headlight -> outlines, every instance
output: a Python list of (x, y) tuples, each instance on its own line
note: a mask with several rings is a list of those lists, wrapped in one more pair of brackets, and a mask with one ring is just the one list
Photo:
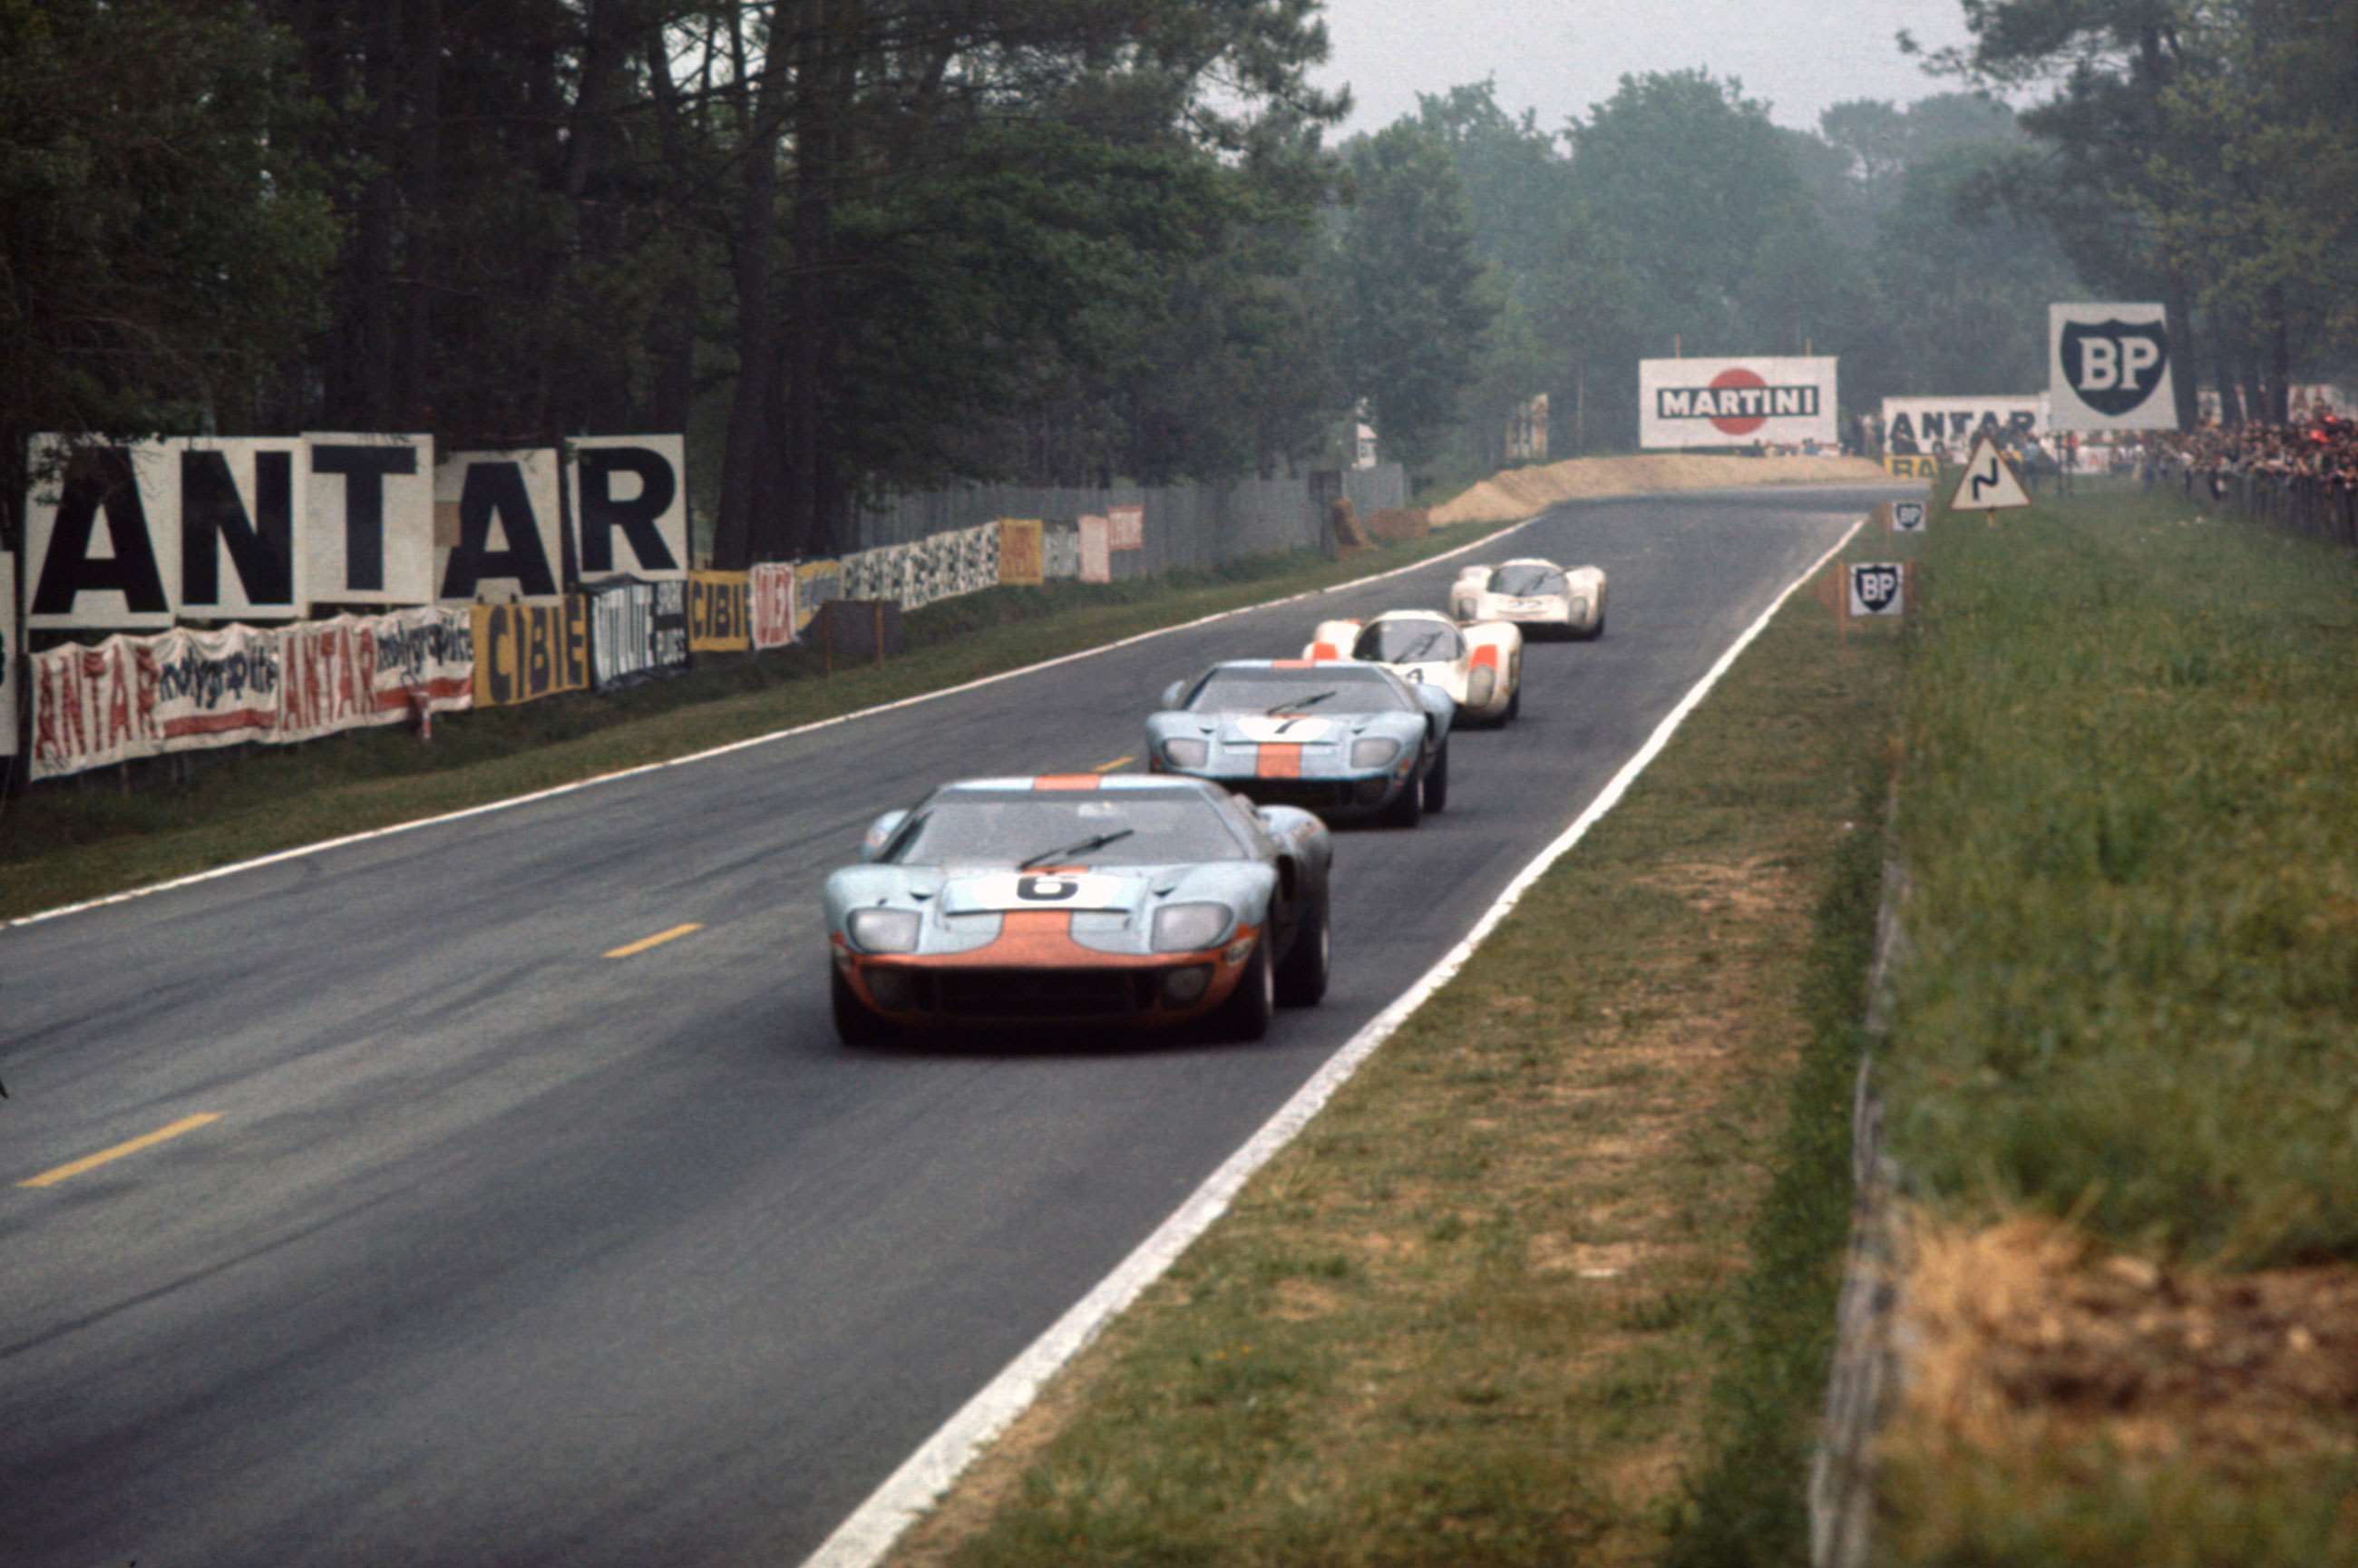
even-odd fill
[(1389, 765), (1399, 754), (1401, 749), (1399, 742), (1389, 738), (1368, 737), (1353, 741), (1350, 755), (1351, 765), (1356, 768), (1369, 768)]
[(1187, 768), (1203, 766), (1208, 759), (1208, 743), (1199, 739), (1174, 738), (1163, 741), (1162, 747), (1163, 760), (1171, 766)]
[(915, 912), (881, 908), (867, 908), (852, 912), (846, 922), (846, 935), (855, 946), (867, 953), (903, 953), (913, 951), (917, 945), (921, 919)]
[(1496, 687), (1496, 673), (1491, 668), (1484, 667), (1472, 671), (1468, 685), (1468, 698), (1471, 705), (1479, 707), (1489, 703)]
[(1200, 951), (1213, 946), (1228, 931), (1233, 915), (1227, 906), (1216, 903), (1169, 904), (1157, 912), (1152, 926), (1152, 947), (1157, 952)]

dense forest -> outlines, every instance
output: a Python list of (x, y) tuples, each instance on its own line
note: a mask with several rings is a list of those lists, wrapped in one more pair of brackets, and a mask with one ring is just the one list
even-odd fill
[(1964, 0), (1972, 47), (1930, 59), (1925, 100), (1838, 104), (1810, 133), (1781, 127), (1734, 81), (1698, 72), (1636, 76), (1572, 124), (1544, 127), (1468, 84), (1374, 134), (1338, 137), (1348, 103), (1311, 82), (1327, 45), (1316, 0), (0, 0), (0, 495), (13, 538), (28, 431), (412, 429), (472, 447), (605, 432), (690, 431), (698, 496), (725, 564), (827, 549), (860, 496), (983, 476), (1058, 482), (1230, 476), (1328, 460), (1356, 407), (1415, 469), (1493, 460), (1509, 408), (1548, 392), (1558, 452), (1628, 445), (1635, 360), (1666, 352), (1838, 352), (1851, 410), (1890, 392), (2026, 391), (2043, 380), (2043, 303), (2069, 297), (2163, 298), (2232, 412), (2281, 400), (2286, 381), (2350, 365), (2358, 309), (2358, 0)]

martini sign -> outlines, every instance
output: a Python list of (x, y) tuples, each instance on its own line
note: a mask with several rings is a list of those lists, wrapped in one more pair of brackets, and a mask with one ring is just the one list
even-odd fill
[(1762, 357), (1740, 359), (1686, 358), (1640, 361), (1639, 445), (1647, 449), (1707, 448), (1753, 445), (1794, 446), (1811, 440), (1830, 448), (1836, 445), (1836, 360), (1832, 357)]

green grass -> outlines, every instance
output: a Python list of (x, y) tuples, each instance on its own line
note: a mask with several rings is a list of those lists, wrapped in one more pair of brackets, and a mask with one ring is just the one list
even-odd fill
[[(1875, 863), (1875, 818), (1859, 815), (1860, 782), (1887, 756), (1900, 640), (1888, 627), (1838, 639), (1830, 616), (1798, 595), (1613, 813), (1540, 881), (1456, 979), (1409, 1021), (1170, 1273), (1098, 1341), (893, 1558), (898, 1564), (1520, 1564), (1657, 1563), (1690, 1509), (1687, 1483), (1720, 1458), (1728, 1415), (1711, 1385), (1756, 1351), (1737, 1320), (1759, 1312), (1780, 1329), (1817, 1316), (1843, 1241), (1848, 1176), (1817, 1156), (1847, 1141), (1848, 1097), (1828, 1091), (1841, 1057), (1807, 1066), (1817, 1013), (1859, 1003), (1856, 865)], [(1800, 1530), (1802, 1449), (1792, 1441), (1743, 1450), (1762, 1497), (1780, 1496), (1779, 1541)], [(1783, 1429), (1804, 1431), (1823, 1385), (1806, 1370), (1762, 1388)], [(1781, 1130), (1790, 1116), (1809, 1119), (1807, 1195), (1769, 1196), (1795, 1141)], [(1747, 1276), (1747, 1241), (1767, 1235), (1780, 1251), (1769, 1286)], [(1811, 912), (1823, 904), (1842, 939), (1814, 934)]]
[(935, 604), (905, 617), (905, 654), (885, 665), (822, 675), (820, 662), (806, 651), (702, 659), (689, 675), (608, 693), (576, 693), (528, 705), (441, 717), (430, 744), (420, 744), (405, 728), (361, 731), (295, 747), (189, 753), (48, 784), (0, 802), (0, 918), (9, 918), (325, 838), (456, 810), (924, 693), (1171, 624), (1406, 565), (1498, 531), (1487, 526), (1452, 529), (1428, 539), (1362, 551), (1339, 563), (1311, 552), (1255, 557), (1212, 571), (1177, 570), (1157, 579), (993, 589)]
[(1902, 976), (1890, 1091), (1896, 1152), (1933, 1202), (1957, 1219), (2024, 1208), (2070, 1216), (2104, 1239), (2170, 1258), (2247, 1267), (2358, 1254), (2358, 558), (2161, 496), (2115, 495), (2013, 514), (1998, 524), (1936, 521), (1929, 554), (1933, 592), (1909, 672), (1901, 832), (1917, 885), (1909, 920), (1918, 956)]

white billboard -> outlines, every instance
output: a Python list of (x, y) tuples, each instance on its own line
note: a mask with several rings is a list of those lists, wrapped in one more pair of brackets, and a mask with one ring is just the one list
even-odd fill
[(1952, 456), (1964, 451), (1985, 427), (2005, 434), (2046, 436), (2051, 428), (2050, 397), (2045, 394), (2015, 395), (1886, 397), (1881, 403), (1887, 452), (1900, 456), (1930, 455), (1938, 448), (1945, 448)]
[(579, 579), (585, 583), (627, 575), (644, 580), (684, 580), (687, 571), (689, 534), (684, 436), (578, 437), (568, 444), (567, 461), (573, 503), (574, 534), (579, 548)]
[(2053, 427), (2064, 431), (2176, 429), (2178, 425), (2166, 308), (2158, 303), (2056, 304), (2050, 304), (2050, 389)]
[(1762, 445), (1837, 444), (1837, 360), (1830, 357), (1682, 358), (1641, 360), (1639, 438), (1642, 449), (1663, 449)]
[(559, 497), (559, 454), (555, 449), (535, 448), (448, 453), (435, 467), (435, 568), (438, 602), (554, 601), (562, 593), (565, 548)]
[(434, 599), (434, 440), (427, 434), (310, 433), (305, 437), (308, 465), (305, 517), (308, 599), (317, 605), (423, 605)]

